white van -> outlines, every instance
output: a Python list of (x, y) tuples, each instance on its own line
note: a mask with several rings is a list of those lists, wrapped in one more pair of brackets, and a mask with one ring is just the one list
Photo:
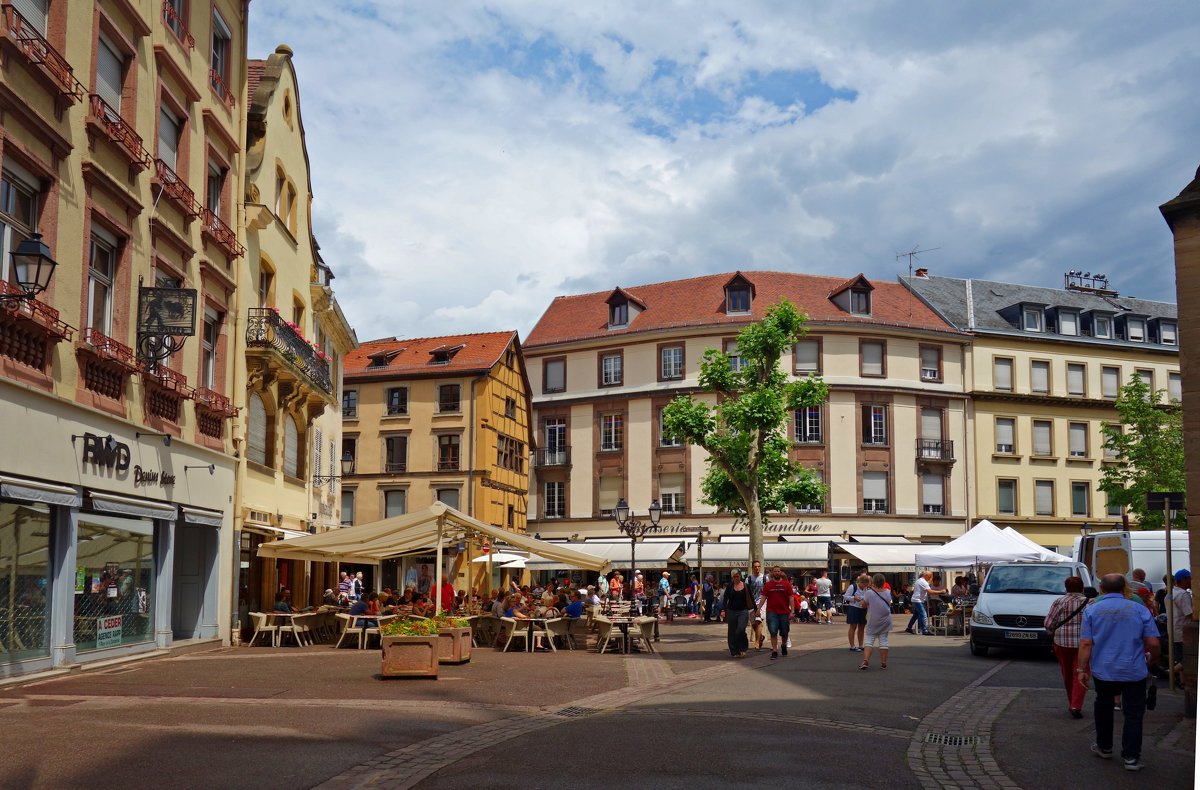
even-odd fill
[(972, 655), (985, 656), (990, 647), (1028, 647), (1049, 648), (1052, 644), (1052, 636), (1044, 629), (1044, 621), (1054, 600), (1065, 594), (1064, 581), (1071, 576), (1082, 577), (1085, 587), (1093, 585), (1087, 566), (1079, 562), (1002, 562), (992, 566), (981, 588), (971, 617), (970, 644)]
[(1188, 532), (1184, 530), (1171, 530), (1171, 541), (1172, 561), (1168, 564), (1166, 560), (1166, 530), (1120, 530), (1092, 533), (1076, 540), (1073, 559), (1084, 564), (1091, 570), (1093, 578), (1098, 579), (1109, 573), (1120, 573), (1129, 578), (1133, 569), (1140, 568), (1146, 572), (1146, 582), (1156, 591), (1164, 586), (1162, 577), (1183, 568), (1190, 568), (1190, 558)]

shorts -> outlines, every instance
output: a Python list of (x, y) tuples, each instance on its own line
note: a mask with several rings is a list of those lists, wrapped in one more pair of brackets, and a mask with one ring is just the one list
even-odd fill
[(754, 611), (753, 622), (756, 623), (762, 622), (766, 616), (766, 604), (765, 601)]
[(890, 635), (886, 632), (881, 634), (869, 634), (865, 635), (864, 647), (878, 647), (881, 649), (888, 649), (889, 645), (888, 640)]
[(817, 608), (822, 611), (829, 611), (832, 607), (832, 600), (831, 596), (817, 596)]
[(782, 634), (786, 636), (789, 632), (790, 617), (788, 613), (766, 612), (766, 622), (769, 634), (773, 637)]
[(867, 621), (866, 610), (861, 607), (847, 605), (844, 609), (847, 625), (865, 625)]

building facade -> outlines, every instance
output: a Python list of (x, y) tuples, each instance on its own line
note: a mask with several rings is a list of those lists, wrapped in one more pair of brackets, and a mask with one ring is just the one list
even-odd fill
[[(0, 419), (5, 439), (0, 445), (0, 675), (12, 675), (168, 647), (180, 641), (218, 638), (229, 619), (232, 558), (234, 462), (230, 428), (237, 273), (244, 251), (236, 230), (241, 222), (235, 189), (240, 182), (245, 72), (245, 4), (230, 1), (148, 4), (20, 0), (0, 8), (0, 294)], [(58, 265), (46, 290), (22, 299), (13, 257), (39, 238)]]
[(1035, 542), (1067, 552), (1085, 524), (1094, 529), (1119, 528), (1125, 522), (1121, 507), (1110, 507), (1099, 487), (1105, 464), (1116, 460), (1104, 448), (1101, 424), (1118, 418), (1114, 405), (1119, 388), (1138, 375), (1165, 400), (1182, 399), (1176, 305), (1121, 296), (1110, 289), (1102, 274), (1068, 272), (1063, 289), (933, 276), (920, 269), (917, 276), (902, 278), (908, 287), (948, 322), (973, 336), (967, 381), (973, 405), (976, 506), (971, 516), (1016, 528)]
[[(434, 502), (442, 502), (481, 521), (516, 532), (526, 531), (530, 447), (530, 392), (519, 337), (514, 331), (404, 340), (388, 339), (367, 342), (347, 357), (342, 402), (343, 439), (342, 454), (354, 459), (354, 473), (342, 481), (341, 517), (343, 526), (367, 523), (424, 509)], [(384, 566), (382, 583), (400, 587), (414, 564), (432, 564), (432, 560), (417, 558)], [(450, 565), (457, 588), (474, 587), (481, 579), (467, 579), (463, 553)]]
[(290, 48), (282, 45), (267, 59), (249, 61), (245, 182), (246, 260), (239, 278), (240, 363), (234, 392), (241, 416), (237, 424), (238, 470), (235, 519), (239, 537), (238, 611), (242, 629), (249, 629), (248, 612), (269, 611), (280, 588), (290, 588), (295, 602), (318, 603), (324, 588), (335, 586), (336, 570), (331, 564), (258, 559), (256, 546), (266, 541), (337, 527), (336, 511), (341, 423), (337, 408), (343, 359), (358, 343), (332, 292), (332, 270), (322, 259), (312, 231), (310, 166), (305, 143), (298, 82)]
[[(753, 270), (556, 298), (533, 329), (525, 348), (533, 392), (536, 437), (530, 527), (546, 538), (621, 538), (611, 514), (621, 498), (641, 514), (656, 500), (662, 508), (662, 532), (685, 535), (697, 527), (709, 528), (708, 540), (736, 541), (746, 534), (744, 522), (703, 503), (700, 485), (707, 468), (705, 451), (677, 442), (662, 433), (662, 409), (677, 395), (690, 394), (714, 403), (697, 385), (704, 351), (714, 348), (736, 355), (736, 334), (784, 297), (808, 314), (808, 333), (780, 363), (793, 377), (820, 375), (831, 387), (827, 404), (791, 415), (792, 458), (815, 470), (829, 488), (828, 500), (818, 507), (768, 515), (766, 559), (824, 568), (829, 554), (816, 552), (807, 560), (788, 561), (782, 539), (812, 539), (815, 543), (846, 542), (854, 536), (878, 536), (894, 540), (946, 540), (963, 533), (971, 508), (969, 406), (966, 394), (969, 337), (952, 327), (898, 283), (873, 282), (862, 276), (846, 279)], [(747, 552), (709, 551), (741, 565)]]

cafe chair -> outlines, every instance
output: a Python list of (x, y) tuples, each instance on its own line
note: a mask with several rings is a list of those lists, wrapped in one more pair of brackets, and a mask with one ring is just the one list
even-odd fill
[(269, 624), (270, 618), (268, 614), (260, 612), (249, 613), (254, 623), (255, 631), (247, 646), (252, 646), (261, 634), (270, 638), (272, 646), (276, 646), (278, 642), (278, 627)]
[(638, 631), (637, 635), (640, 640), (640, 644), (643, 645), (648, 652), (652, 653), (656, 652), (653, 646), (653, 628), (657, 618), (651, 617), (642, 617), (635, 621)]
[(615, 641), (623, 645), (624, 641), (624, 634), (616, 627), (612, 621), (605, 617), (598, 615), (595, 619), (597, 627), (597, 646), (599, 653), (603, 654), (611, 641)]
[(356, 626), (356, 618), (344, 613), (338, 613), (336, 617), (344, 623), (338, 640), (335, 645), (335, 649), (339, 648), (348, 636), (357, 636), (360, 650), (363, 648), (364, 640), (363, 628)]
[(528, 642), (529, 634), (526, 626), (518, 626), (516, 619), (508, 617), (500, 618), (502, 624), (500, 638), (497, 643), (503, 642), (503, 647), (499, 648), (501, 652), (506, 652), (513, 641), (521, 641), (524, 645), (525, 649), (528, 649)]
[(555, 619), (547, 620), (545, 624), (545, 630), (547, 634), (547, 641), (551, 647), (556, 650), (555, 643), (555, 639), (563, 639), (569, 650), (574, 650), (573, 638), (570, 632), (571, 622), (570, 618), (557, 618)]

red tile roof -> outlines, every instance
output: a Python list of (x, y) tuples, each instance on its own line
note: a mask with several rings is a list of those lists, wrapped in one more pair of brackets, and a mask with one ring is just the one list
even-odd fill
[(858, 279), (768, 271), (741, 271), (741, 275), (753, 285), (755, 294), (750, 315), (726, 315), (724, 311), (724, 287), (731, 279), (732, 273), (721, 273), (687, 279), (622, 288), (647, 306), (632, 319), (627, 329), (608, 330), (608, 300), (614, 290), (554, 298), (524, 343), (524, 349), (564, 342), (675, 328), (726, 325), (738, 326), (762, 319), (767, 308), (785, 297), (808, 314), (811, 323), (840, 323), (898, 327), (958, 333), (899, 282), (873, 281), (872, 316), (851, 315), (838, 307), (829, 297), (834, 290)]
[[(497, 332), (402, 340), (388, 338), (364, 342), (344, 358), (344, 375), (346, 379), (381, 378), (419, 378), (490, 370), (501, 358), (506, 348), (518, 339), (515, 331)], [(462, 346), (445, 365), (432, 364), (432, 351), (453, 349)]]
[(251, 99), (266, 69), (266, 60), (247, 60), (247, 80), (248, 84), (247, 91), (247, 100)]

